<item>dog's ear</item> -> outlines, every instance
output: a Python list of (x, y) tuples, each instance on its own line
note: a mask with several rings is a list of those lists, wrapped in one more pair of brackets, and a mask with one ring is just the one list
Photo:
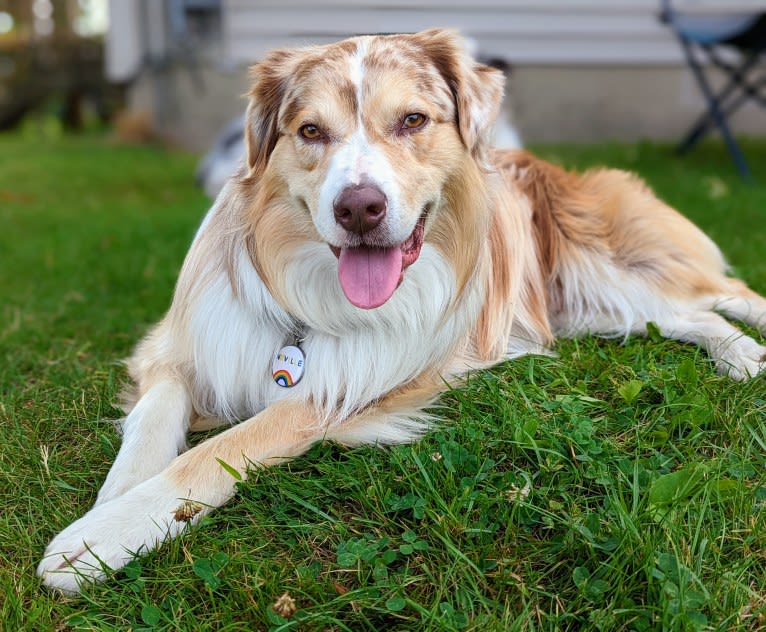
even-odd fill
[(505, 82), (505, 76), (501, 71), (475, 61), (468, 50), (467, 42), (454, 31), (441, 29), (430, 29), (414, 36), (451, 89), (456, 105), (458, 129), (467, 148), (475, 155), (481, 155), (491, 144), (492, 130), (502, 102)]
[(259, 177), (265, 169), (279, 137), (279, 111), (300, 54), (296, 50), (277, 50), (269, 53), (263, 61), (251, 67), (250, 72), (252, 83), (245, 120), (245, 137), (247, 156), (248, 178)]

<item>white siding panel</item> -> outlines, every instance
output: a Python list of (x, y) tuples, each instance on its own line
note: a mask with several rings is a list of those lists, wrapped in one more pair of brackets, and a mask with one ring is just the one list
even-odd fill
[[(350, 9), (358, 9), (381, 8), (408, 11), (416, 7), (439, 10), (454, 8), (460, 9), (481, 10), (490, 8), (505, 9), (513, 11), (529, 9), (552, 13), (565, 10), (608, 12), (657, 11), (660, 5), (660, 0), (476, 0), (472, 2), (468, 0), (324, 0), (224, 0), (224, 4), (235, 10), (251, 10), (254, 6), (263, 7), (270, 6), (274, 7), (320, 9), (331, 7), (344, 7)], [(727, 13), (745, 11), (761, 12), (766, 10), (766, 0), (672, 0), (673, 6), (680, 10), (691, 12), (716, 13)]]
[[(481, 10), (489, 8), (506, 9), (513, 11), (528, 9), (557, 12), (563, 9), (575, 10), (588, 9), (600, 11), (607, 10), (639, 10), (656, 9), (659, 5), (659, 0), (472, 0), (305, 0), (224, 0), (224, 4), (229, 8), (237, 10), (250, 10), (254, 8), (273, 7), (300, 7), (320, 10), (330, 7), (343, 7), (351, 10), (377, 8), (408, 11), (418, 7), (439, 10), (453, 8), (469, 10)], [(766, 0), (682, 0), (687, 3), (704, 4), (727, 2), (751, 2), (764, 3)]]
[[(416, 2), (368, 0), (224, 0), (223, 22), (227, 54), (232, 62), (250, 64), (272, 48), (327, 43), (358, 33), (411, 32), (435, 26), (456, 28), (476, 40), (481, 54), (500, 57), (517, 64), (588, 64), (611, 65), (640, 64), (675, 64), (681, 61), (680, 49), (668, 28), (658, 21), (660, 0), (420, 0)], [(766, 0), (683, 0), (705, 9), (714, 5), (729, 7), (731, 2), (743, 5), (766, 5)]]
[[(605, 39), (587, 41), (571, 37), (561, 38), (552, 46), (538, 39), (524, 38), (506, 39), (488, 37), (479, 39), (479, 51), (483, 57), (504, 59), (512, 64), (539, 65), (666, 65), (670, 63), (680, 63), (677, 45), (672, 39), (659, 42), (642, 42), (627, 46), (624, 41)], [(269, 37), (260, 37), (239, 48), (236, 56), (230, 54), (230, 59), (236, 63), (247, 64), (255, 62), (269, 51), (277, 48), (327, 44), (338, 41), (339, 37), (328, 36), (300, 37), (273, 36)]]
[(435, 26), (460, 28), (477, 36), (484, 34), (506, 35), (510, 37), (540, 34), (551, 38), (566, 35), (588, 38), (598, 35), (623, 36), (632, 38), (653, 37), (664, 33), (664, 29), (658, 27), (656, 17), (647, 14), (625, 15), (605, 13), (599, 14), (585, 14), (571, 10), (557, 12), (555, 18), (542, 12), (524, 11), (513, 12), (491, 9), (479, 11), (453, 10), (431, 11), (423, 9), (414, 9), (406, 12), (382, 9), (371, 9), (363, 11), (350, 11), (344, 8), (333, 7), (297, 15), (294, 8), (267, 8), (241, 13), (228, 32), (235, 37), (281, 33), (299, 35), (324, 35), (343, 36), (350, 33), (370, 33), (414, 31)]

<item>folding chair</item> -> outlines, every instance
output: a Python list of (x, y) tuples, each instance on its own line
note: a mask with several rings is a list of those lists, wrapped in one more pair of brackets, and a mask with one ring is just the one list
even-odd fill
[[(662, 18), (673, 30), (682, 47), (687, 62), (702, 92), (707, 104), (707, 111), (702, 114), (678, 146), (679, 153), (685, 153), (716, 126), (720, 131), (738, 170), (744, 179), (752, 179), (751, 172), (743, 154), (732, 134), (728, 122), (729, 118), (750, 98), (766, 108), (766, 76), (753, 76), (759, 62), (766, 57), (766, 1), (756, 8), (752, 1), (743, 5), (739, 12), (730, 0), (719, 3), (720, 9), (711, 10), (709, 1), (707, 11), (703, 13), (693, 13), (675, 8), (669, 0), (662, 0)], [(706, 68), (720, 68), (729, 79), (718, 93), (714, 91), (705, 73)], [(725, 52), (727, 48), (736, 50), (739, 54), (734, 56)]]

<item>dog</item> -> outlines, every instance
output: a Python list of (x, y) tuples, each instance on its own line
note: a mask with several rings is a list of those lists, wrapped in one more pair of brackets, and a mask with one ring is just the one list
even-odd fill
[[(695, 226), (661, 201), (635, 175), (607, 169), (572, 174), (521, 151), (494, 150), (488, 142), (504, 89), (502, 73), (473, 61), (456, 32), (432, 29), (414, 34), (358, 37), (327, 46), (276, 50), (254, 67), (246, 129), (247, 162), (239, 173), (230, 179), (201, 224), (184, 263), (169, 312), (138, 345), (127, 366), (132, 382), (122, 444), (92, 509), (53, 538), (37, 571), (44, 585), (69, 594), (125, 564), (137, 553), (153, 549), (231, 498), (249, 469), (279, 464), (325, 439), (349, 446), (415, 441), (430, 425), (427, 409), (448, 383), (467, 373), (525, 353), (546, 353), (557, 336), (642, 334), (652, 322), (663, 336), (703, 346), (720, 372), (740, 381), (765, 373), (766, 347), (726, 320), (741, 320), (766, 335), (766, 300), (728, 274), (718, 247)], [(230, 427), (185, 452), (188, 430), (221, 425)]]

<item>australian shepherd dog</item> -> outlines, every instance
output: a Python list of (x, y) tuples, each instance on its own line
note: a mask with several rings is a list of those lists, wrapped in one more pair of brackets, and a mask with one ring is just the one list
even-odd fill
[[(227, 183), (198, 230), (182, 268), (169, 312), (139, 344), (127, 367), (133, 384), (127, 399), (121, 448), (92, 509), (53, 538), (37, 571), (46, 586), (76, 593), (84, 581), (104, 578), (104, 567), (120, 568), (137, 552), (153, 549), (232, 497), (236, 481), (251, 469), (282, 463), (326, 439), (350, 446), (411, 442), (429, 427), (425, 409), (449, 383), (471, 369), (485, 368), (519, 354), (547, 352), (558, 336), (642, 334), (651, 321), (664, 336), (704, 347), (718, 371), (740, 381), (765, 373), (766, 348), (726, 320), (740, 320), (766, 335), (766, 300), (729, 276), (720, 250), (699, 229), (659, 199), (635, 175), (605, 168), (574, 175), (522, 151), (501, 151), (490, 146), (490, 132), (502, 100), (503, 74), (473, 60), (454, 31), (431, 30), (415, 34), (358, 37), (327, 46), (276, 50), (253, 68), (246, 128), (247, 159), (240, 171)], [(185, 451), (187, 431), (221, 425), (227, 429)]]

